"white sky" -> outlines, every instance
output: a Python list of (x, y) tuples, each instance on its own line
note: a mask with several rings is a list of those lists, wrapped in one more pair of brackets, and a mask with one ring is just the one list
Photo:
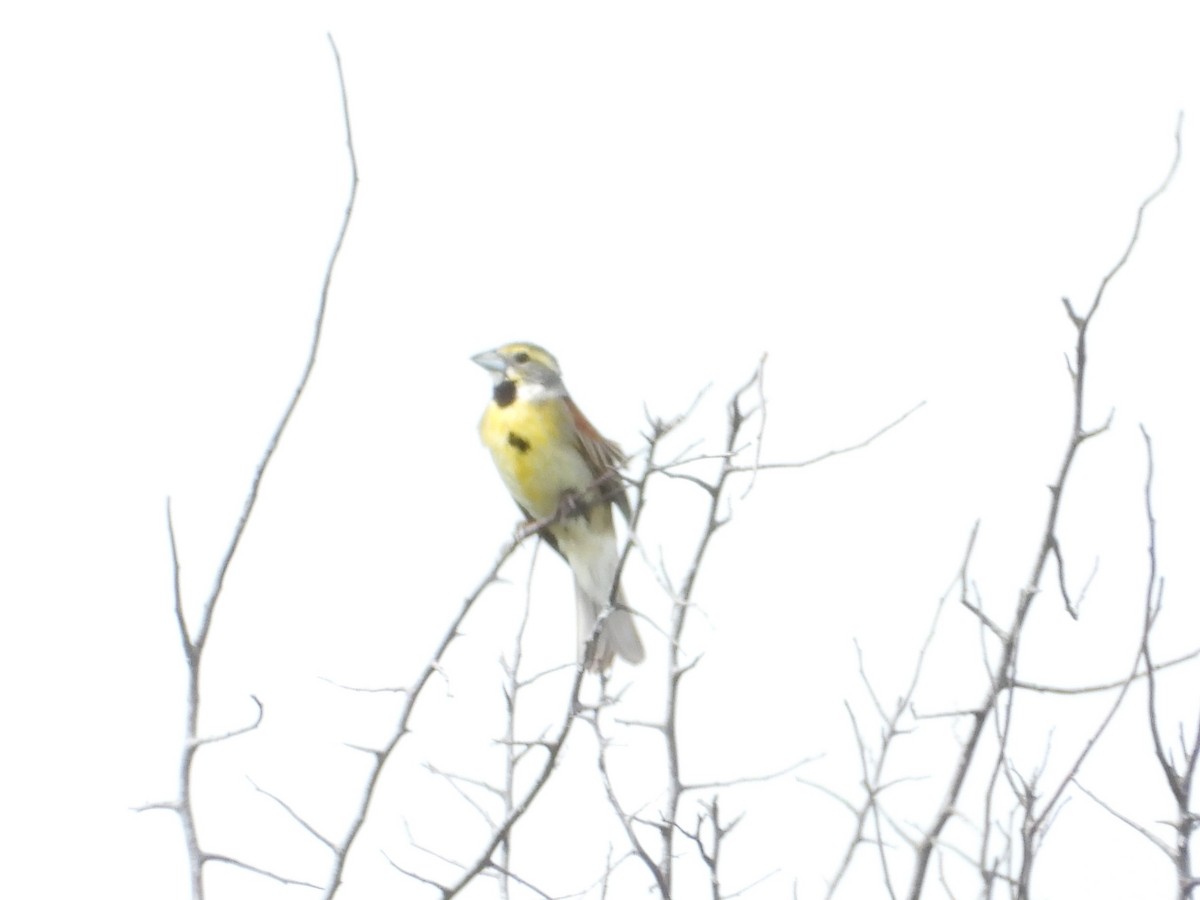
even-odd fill
[[(1089, 425), (1116, 409), (1112, 432), (1087, 447), (1068, 489), (1062, 537), (1073, 588), (1101, 561), (1079, 624), (1047, 593), (1025, 652), (1027, 676), (1065, 685), (1112, 679), (1129, 669), (1145, 581), (1142, 422), (1156, 439), (1160, 568), (1168, 577), (1160, 656), (1200, 644), (1195, 330), (1200, 236), (1200, 74), (1191, 4), (1006, 4), (994, 16), (962, 5), (645, 4), (197, 4), (45, 4), (0, 14), (0, 600), (0, 680), (7, 723), (1, 791), (14, 897), (88, 896), (101, 883), (131, 898), (184, 897), (186, 883), (176, 822), (128, 808), (172, 796), (183, 711), (183, 667), (172, 617), (164, 505), (172, 497), (188, 600), (204, 596), (260, 454), (297, 377), (349, 181), (329, 30), (343, 56), (361, 178), (358, 205), (336, 273), (318, 368), (272, 467), (217, 616), (205, 674), (204, 730), (218, 733), (246, 721), (253, 692), (268, 706), (261, 732), (210, 751), (199, 773), (201, 829), (212, 849), (320, 879), (324, 858), (244, 782), (248, 774), (340, 834), (362, 765), (341, 743), (378, 741), (390, 726), (390, 700), (346, 695), (318, 679), (365, 685), (406, 684), (516, 522), (475, 431), (489, 383), (468, 356), (511, 339), (537, 340), (557, 354), (576, 400), (609, 436), (636, 450), (644, 407), (668, 417), (713, 385), (680, 441), (720, 442), (721, 404), (767, 352), (766, 460), (799, 460), (860, 439), (923, 399), (927, 407), (869, 450), (812, 469), (763, 475), (707, 558), (688, 649), (707, 653), (685, 693), (686, 763), (698, 780), (751, 774), (824, 753), (805, 775), (852, 794), (857, 776), (844, 699), (868, 720), (852, 640), (857, 637), (882, 696), (897, 694), (975, 520), (982, 520), (972, 574), (1001, 621), (1028, 573), (1069, 425), (1064, 294), (1083, 307), (1126, 244), (1137, 205), (1168, 170), (1177, 113), (1185, 110), (1183, 162), (1174, 185), (1148, 212), (1140, 247), (1111, 288), (1093, 331)], [(485, 598), (450, 657), (450, 681), (392, 774), (402, 813), (424, 841), (472, 858), (474, 820), (418, 764), (475, 766), (497, 730), (499, 666), (520, 612), (527, 553)], [(850, 832), (844, 810), (787, 778), (728, 798), (749, 814), (728, 845), (731, 888), (781, 868), (750, 897), (819, 892)], [(1166, 896), (1171, 871), (1140, 838), (1079, 797), (1051, 831), (1037, 883), (1045, 896)], [(530, 824), (564, 840), (557, 891), (584, 888), (610, 832), (584, 733)], [(1171, 814), (1160, 774), (1152, 770), (1139, 691), (1081, 777), (1142, 823)], [(950, 607), (919, 703), (931, 711), (967, 707), (983, 694), (977, 627), (965, 610)], [(573, 653), (569, 574), (549, 555), (538, 564), (529, 652), (547, 666)], [(663, 484), (642, 538), (679, 579), (694, 537), (697, 494)], [(1046, 725), (1056, 725), (1051, 769), (1069, 759), (1104, 703), (1030, 701), (1025, 766), (1043, 758)], [(896, 774), (934, 777), (895, 796), (897, 814), (926, 823), (954, 733), (933, 727), (898, 758)], [(346, 897), (413, 889), (374, 853), (405, 843), (380, 823)], [(630, 679), (629, 708), (652, 716), (661, 700), (661, 643)], [(632, 739), (622, 764), (631, 796), (653, 797), (659, 751)], [(670, 602), (640, 561), (626, 575), (631, 602), (664, 626)], [(302, 896), (241, 874), (213, 870), (212, 896)], [(1195, 669), (1171, 681), (1166, 719), (1196, 722)], [(866, 861), (846, 896), (878, 896), (876, 870)]]

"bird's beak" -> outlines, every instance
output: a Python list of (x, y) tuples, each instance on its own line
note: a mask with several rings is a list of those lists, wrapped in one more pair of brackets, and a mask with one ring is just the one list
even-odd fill
[(500, 375), (504, 374), (507, 368), (507, 362), (503, 356), (496, 350), (485, 351), (472, 357), (472, 361), (489, 371)]

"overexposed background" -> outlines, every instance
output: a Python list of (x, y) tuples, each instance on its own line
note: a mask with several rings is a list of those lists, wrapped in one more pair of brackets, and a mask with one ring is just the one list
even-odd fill
[[(1010, 4), (992, 13), (951, 4), (822, 7), (796, 3), (212, 4), (183, 9), (157, 4), (46, 4), (0, 14), (0, 579), (7, 880), (21, 897), (87, 896), (105, 884), (132, 898), (185, 896), (183, 847), (170, 814), (129, 809), (174, 795), (185, 678), (173, 613), (164, 502), (172, 497), (187, 599), (197, 605), (208, 590), (263, 447), (298, 377), (349, 180), (330, 32), (343, 58), (361, 180), (357, 209), (336, 271), (317, 369), (273, 464), (220, 605), (206, 661), (202, 730), (219, 733), (248, 721), (253, 692), (267, 705), (260, 731), (206, 752), (198, 769), (198, 817), (208, 848), (320, 881), (326, 866), (319, 848), (252, 790), (245, 776), (285, 797), (336, 838), (361, 781), (362, 759), (341, 745), (382, 740), (397, 702), (383, 695), (349, 695), (323, 680), (371, 686), (407, 684), (514, 526), (516, 515), (474, 433), (490, 384), (468, 357), (507, 340), (536, 340), (558, 355), (575, 399), (606, 434), (635, 451), (645, 408), (670, 417), (712, 385), (680, 440), (720, 444), (723, 402), (767, 353), (765, 460), (799, 460), (861, 439), (923, 399), (922, 411), (868, 449), (803, 471), (763, 473), (707, 557), (688, 649), (707, 653), (684, 692), (686, 766), (698, 781), (758, 773), (823, 753), (804, 774), (853, 795), (858, 765), (843, 700), (864, 711), (853, 638), (883, 696), (900, 692), (938, 598), (958, 568), (973, 522), (981, 520), (972, 576), (1001, 622), (1028, 574), (1070, 422), (1064, 356), (1075, 340), (1059, 297), (1083, 307), (1125, 247), (1137, 205), (1168, 171), (1177, 114), (1184, 110), (1184, 159), (1172, 188), (1149, 210), (1139, 248), (1112, 286), (1093, 330), (1088, 425), (1116, 410), (1111, 432), (1086, 446), (1068, 489), (1061, 532), (1073, 588), (1100, 562), (1078, 624), (1051, 592), (1038, 606), (1024, 674), (1055, 685), (1120, 678), (1132, 662), (1146, 579), (1142, 422), (1156, 440), (1159, 557), (1168, 581), (1159, 655), (1183, 653), (1200, 643), (1195, 329), (1200, 291), (1200, 142), (1193, 137), (1200, 87), (1191, 5)], [(530, 560), (523, 552), (474, 613), (410, 745), (393, 765), (390, 806), (354, 864), (347, 896), (418, 892), (374, 851), (396, 848), (401, 815), (424, 844), (473, 858), (474, 813), (418, 765), (487, 766), (499, 728), (499, 656), (511, 646)], [(731, 889), (780, 868), (752, 897), (819, 893), (851, 831), (848, 815), (824, 795), (786, 779), (729, 796), (730, 809), (750, 811), (727, 847)], [(1036, 884), (1044, 896), (1166, 896), (1172, 882), (1165, 858), (1082, 797), (1067, 804), (1046, 845)], [(581, 730), (527, 834), (554, 829), (557, 892), (586, 888), (613, 829), (593, 774), (594, 752)], [(1135, 692), (1082, 778), (1146, 824), (1171, 814)], [(928, 671), (928, 711), (966, 708), (983, 694), (977, 623), (952, 606)], [(532, 666), (571, 658), (574, 615), (567, 569), (544, 553), (533, 583)], [(947, 723), (911, 745), (895, 773), (933, 776), (896, 794), (895, 809), (921, 826), (938, 803), (955, 729)], [(697, 532), (698, 493), (664, 485), (642, 535), (678, 580)], [(1067, 759), (1107, 702), (1093, 698), (1029, 707), (1057, 727), (1054, 746)], [(662, 646), (640, 670), (617, 668), (631, 707), (650, 717), (660, 704)], [(641, 560), (626, 573), (631, 602), (664, 627), (671, 603)], [(652, 798), (657, 750), (630, 737), (623, 763), (631, 798)], [(303, 896), (241, 873), (211, 868), (212, 897)], [(1173, 679), (1165, 718), (1195, 723), (1195, 670)], [(877, 872), (866, 863), (846, 896), (879, 896)], [(1042, 731), (1014, 750), (1031, 766), (1046, 753)]]

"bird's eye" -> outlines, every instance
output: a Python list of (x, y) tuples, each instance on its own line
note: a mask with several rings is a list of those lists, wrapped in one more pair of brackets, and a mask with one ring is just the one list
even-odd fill
[(518, 364), (524, 364), (530, 361), (530, 357), (528, 353), (524, 351), (520, 351), (513, 355), (513, 361)]

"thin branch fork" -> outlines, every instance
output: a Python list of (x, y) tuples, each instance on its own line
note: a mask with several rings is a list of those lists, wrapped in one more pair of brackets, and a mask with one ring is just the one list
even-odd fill
[(1145, 511), (1148, 529), (1148, 576), (1145, 596), (1143, 625), (1140, 655), (1146, 667), (1148, 724), (1156, 757), (1176, 807), (1176, 816), (1172, 826), (1175, 832), (1175, 842), (1169, 853), (1175, 868), (1179, 900), (1188, 900), (1200, 884), (1200, 880), (1192, 870), (1192, 853), (1191, 840), (1200, 818), (1191, 808), (1195, 776), (1200, 758), (1200, 715), (1190, 744), (1184, 733), (1182, 722), (1179, 726), (1179, 749), (1182, 759), (1176, 763), (1173, 754), (1166, 746), (1158, 720), (1156, 669), (1151, 657), (1150, 640), (1151, 630), (1162, 608), (1163, 579), (1158, 574), (1157, 549), (1157, 522), (1153, 512), (1152, 493), (1154, 469), (1153, 444), (1144, 426), (1140, 426), (1146, 448), (1147, 472), (1144, 491)]

